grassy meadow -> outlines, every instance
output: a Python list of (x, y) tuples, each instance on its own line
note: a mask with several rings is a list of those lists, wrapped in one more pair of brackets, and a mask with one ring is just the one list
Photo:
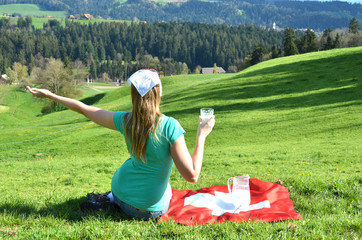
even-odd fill
[(64, 17), (67, 15), (67, 11), (50, 11), (41, 9), (38, 5), (34, 4), (9, 4), (5, 5), (0, 5), (0, 15), (7, 14), (14, 14), (14, 13), (23, 15), (28, 16), (38, 17), (51, 16), (59, 18)]
[[(64, 27), (65, 23), (65, 19), (69, 16), (68, 12), (64, 11), (50, 11), (41, 9), (38, 5), (34, 4), (10, 4), (6, 5), (0, 5), (0, 19), (3, 14), (20, 14), (24, 16), (32, 16), (32, 24), (36, 29), (43, 28), (44, 23), (47, 23), (50, 19), (44, 16), (52, 16), (51, 19), (55, 19), (61, 22)], [(89, 20), (83, 20), (77, 19), (73, 20), (73, 21), (85, 24), (93, 23), (97, 23), (105, 21), (112, 22), (125, 22), (130, 23), (133, 21), (123, 20), (107, 20), (94, 18)], [(17, 24), (18, 17), (10, 17), (11, 24)]]
[[(112, 174), (128, 157), (123, 137), (118, 132), (102, 128), (75, 113), (67, 110), (41, 116), (40, 110), (44, 103), (14, 86), (0, 86), (0, 176), (3, 180), (0, 186), (0, 238), (8, 239), (158, 239), (165, 238), (188, 239), (361, 239), (362, 125), (362, 47), (357, 47), (297, 55), (266, 61), (235, 74), (188, 75), (164, 77), (161, 110), (164, 114), (177, 118), (186, 131), (186, 140), (191, 153), (195, 139), (198, 115), (200, 107), (211, 107), (215, 109), (216, 124), (206, 143), (203, 167), (199, 181), (195, 184), (185, 182), (174, 167), (170, 180), (173, 189), (194, 189), (226, 183), (228, 177), (246, 174), (270, 182), (281, 180), (288, 189), (296, 211), (301, 214), (303, 219), (271, 223), (252, 222), (215, 224), (196, 227), (183, 226), (172, 222), (157, 224), (152, 221), (138, 221), (129, 219), (120, 212), (102, 211), (90, 214), (82, 213), (79, 207), (88, 192), (109, 192)], [(110, 110), (131, 110), (130, 89), (127, 83), (125, 87), (101, 93), (88, 91), (83, 101)]]

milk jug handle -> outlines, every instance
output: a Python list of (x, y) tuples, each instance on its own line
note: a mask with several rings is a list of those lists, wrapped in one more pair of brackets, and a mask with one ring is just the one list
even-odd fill
[(227, 182), (229, 194), (231, 192), (230, 183), (232, 180), (233, 182), (234, 177), (230, 177)]

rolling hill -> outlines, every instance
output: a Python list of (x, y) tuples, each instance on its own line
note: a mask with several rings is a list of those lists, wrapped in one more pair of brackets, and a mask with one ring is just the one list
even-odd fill
[[(215, 128), (207, 140), (202, 173), (197, 184), (186, 183), (174, 169), (169, 182), (174, 189), (196, 189), (212, 185), (225, 184), (228, 177), (245, 174), (266, 181), (274, 182), (279, 178), (288, 189), (295, 208), (303, 216), (303, 221), (282, 222), (208, 225), (192, 228), (170, 223), (156, 225), (122, 218), (120, 214), (104, 212), (93, 215), (84, 215), (79, 209), (79, 204), (87, 192), (109, 191), (112, 174), (128, 156), (124, 142), (119, 133), (99, 127), (73, 112), (67, 110), (46, 115), (39, 115), (41, 104), (26, 93), (13, 86), (1, 86), (0, 107), (0, 160), (1, 164), (0, 177), (7, 180), (0, 186), (0, 200), (0, 236), (17, 235), (22, 238), (36, 237), (41, 238), (169, 238), (213, 238), (217, 236), (224, 239), (245, 238), (255, 239), (266, 238), (358, 238), (360, 215), (362, 153), (361, 149), (362, 129), (362, 47), (339, 49), (280, 58), (260, 63), (236, 74), (189, 75), (166, 77), (162, 79), (164, 92), (162, 99), (161, 112), (178, 119), (186, 131), (186, 140), (192, 152), (195, 137), (198, 114), (201, 107), (211, 107), (215, 109), (216, 123)], [(129, 85), (119, 89), (96, 95), (86, 100), (100, 107), (112, 110), (131, 110)]]

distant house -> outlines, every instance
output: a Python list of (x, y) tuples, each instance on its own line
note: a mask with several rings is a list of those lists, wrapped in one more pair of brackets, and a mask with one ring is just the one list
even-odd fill
[(49, 16), (44, 16), (44, 18), (49, 18), (47, 19), (55, 18), (53, 16), (47, 15)]
[(6, 74), (2, 74), (0, 78), (0, 85), (6, 84), (6, 83), (9, 78)]
[(75, 16), (74, 15), (71, 15), (70, 14), (69, 19), (74, 20), (75, 18)]
[(13, 15), (7, 14), (9, 13), (5, 13), (4, 12), (3, 17), (11, 17)]
[[(214, 73), (214, 68), (212, 67), (208, 67), (206, 68), (202, 68), (201, 71), (202, 74), (210, 74)], [(226, 73), (226, 72), (222, 67), (218, 67), (218, 73)]]
[(80, 18), (81, 19), (89, 20), (95, 17), (91, 16), (93, 15), (87, 14), (82, 14)]

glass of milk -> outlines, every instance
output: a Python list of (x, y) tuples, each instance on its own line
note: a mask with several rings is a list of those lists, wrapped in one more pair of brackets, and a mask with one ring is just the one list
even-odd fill
[(214, 114), (214, 109), (210, 108), (201, 108), (200, 110), (200, 114), (203, 122), (207, 122)]
[[(236, 209), (240, 208), (244, 208), (250, 205), (250, 199), (251, 201), (250, 194), (249, 179), (250, 179), (249, 175), (244, 175), (242, 176), (232, 177), (228, 179), (228, 189), (230, 194), (231, 192), (232, 196), (232, 201), (235, 208)], [(232, 188), (230, 187), (232, 181), (233, 183)]]

